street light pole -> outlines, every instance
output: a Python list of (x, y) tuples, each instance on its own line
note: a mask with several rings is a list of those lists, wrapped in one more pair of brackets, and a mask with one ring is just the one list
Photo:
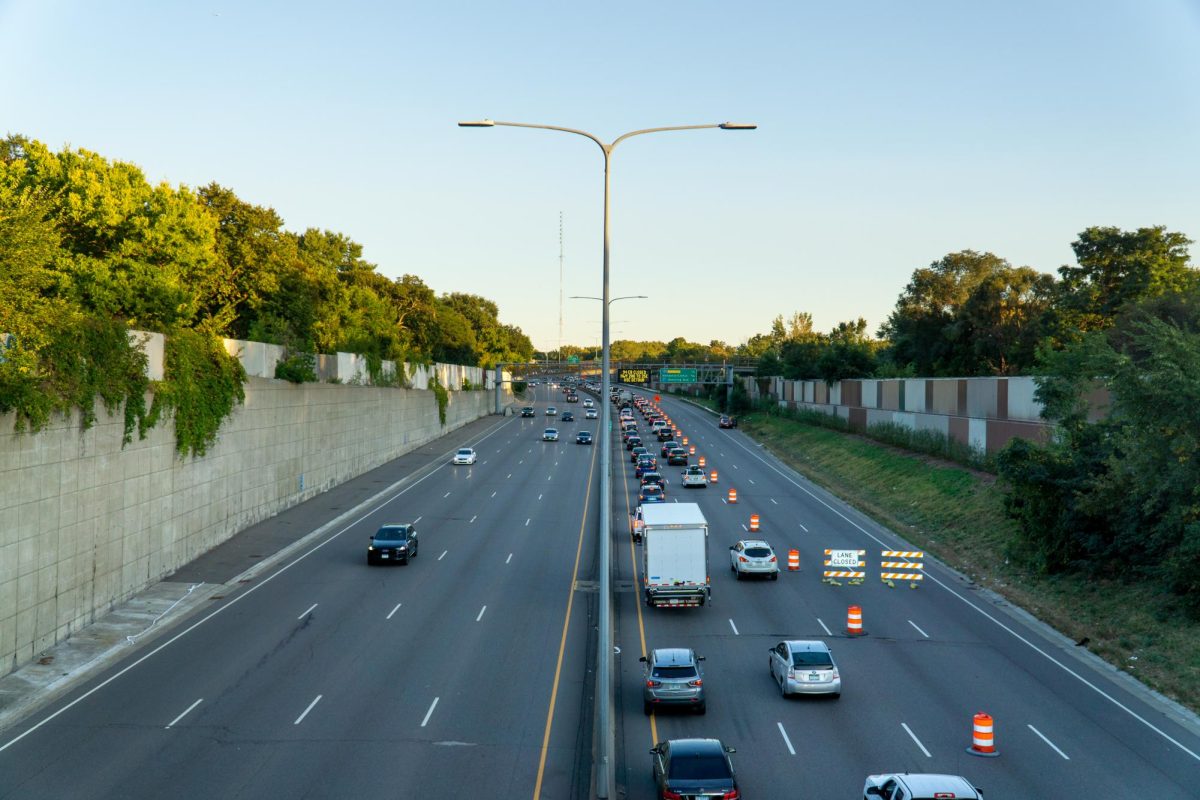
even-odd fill
[(626, 133), (606, 144), (593, 134), (577, 129), (549, 125), (485, 120), (458, 122), (459, 127), (491, 127), (500, 126), (530, 128), (564, 132), (586, 137), (600, 147), (604, 158), (603, 237), (602, 336), (601, 420), (599, 445), (601, 449), (600, 499), (598, 561), (599, 582), (598, 655), (596, 696), (598, 741), (596, 746), (595, 783), (597, 797), (607, 800), (616, 796), (615, 777), (615, 730), (612, 719), (613, 696), (612, 667), (614, 656), (611, 614), (612, 602), (611, 579), (612, 566), (611, 549), (612, 530), (611, 517), (612, 496), (611, 481), (611, 404), (610, 304), (610, 221), (611, 167), (613, 149), (623, 141), (634, 136), (653, 133), (701, 129), (754, 130), (758, 125), (727, 122), (723, 123), (649, 128)]

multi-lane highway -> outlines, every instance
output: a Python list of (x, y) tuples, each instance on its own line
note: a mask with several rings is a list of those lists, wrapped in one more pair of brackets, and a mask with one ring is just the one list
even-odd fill
[[(697, 502), (709, 521), (713, 603), (699, 609), (653, 609), (638, 601), (640, 547), (621, 532), (616, 540), (618, 645), (619, 777), (631, 799), (654, 797), (648, 750), (659, 739), (713, 736), (738, 749), (733, 757), (743, 795), (750, 798), (859, 798), (868, 773), (907, 771), (962, 774), (984, 789), (988, 798), (1111, 797), (1200, 798), (1200, 738), (1118, 679), (1082, 659), (1034, 625), (989, 600), (952, 573), (925, 560), (927, 577), (921, 588), (885, 587), (877, 577), (881, 549), (907, 549), (894, 535), (785, 468), (740, 431), (719, 429), (712, 414), (667, 397), (660, 405), (718, 473), (717, 485), (684, 491), (678, 484), (679, 468), (659, 467), (671, 482), (668, 501)], [(707, 714), (663, 713), (643, 716), (639, 657), (649, 648), (690, 647), (706, 657)], [(784, 698), (768, 672), (768, 647), (783, 639), (820, 639), (830, 644), (843, 678), (842, 698)], [(729, 568), (728, 547), (743, 536), (751, 513), (761, 515), (762, 534), (783, 560), (791, 547), (800, 550), (801, 572), (784, 572), (778, 581), (736, 581)], [(822, 559), (826, 548), (865, 549), (870, 577), (862, 586), (821, 584)], [(969, 756), (973, 714), (983, 711), (994, 717), (998, 759)], [(614, 520), (623, 520), (636, 502), (636, 485), (628, 460), (613, 460), (622, 470), (614, 487)], [(862, 606), (866, 637), (844, 635), (849, 605)], [(730, 486), (738, 490), (738, 504), (724, 502)]]
[[(534, 419), (497, 418), (474, 425), (471, 438), (446, 437), (444, 453), (395, 490), (239, 588), (223, 591), (178, 628), (0, 735), (0, 798), (265, 797), (586, 797), (591, 778), (598, 451), (574, 443), (574, 432), (599, 428), (556, 391), (541, 387)], [(709, 520), (713, 603), (699, 609), (650, 609), (640, 602), (639, 550), (624, 529), (637, 489), (624, 449), (614, 453), (617, 781), (625, 798), (653, 797), (648, 750), (656, 740), (711, 735), (733, 746), (743, 797), (859, 797), (867, 773), (903, 770), (962, 774), (987, 790), (988, 798), (1105, 797), (1195, 798), (1200, 784), (1200, 737), (1145, 696), (928, 558), (921, 588), (821, 584), (821, 562), (825, 548), (864, 549), (873, 574), (880, 550), (906, 547), (894, 535), (785, 468), (739, 431), (718, 430), (712, 415), (668, 397), (661, 405), (720, 476), (708, 489), (682, 490), (677, 469), (665, 467), (670, 501), (697, 502)], [(693, 647), (704, 657), (708, 714), (642, 713), (640, 654), (666, 646)], [(842, 671), (842, 697), (783, 699), (767, 671), (767, 648), (785, 637), (828, 641)], [(773, 581), (736, 581), (729, 570), (728, 546), (744, 536), (752, 512), (779, 556), (798, 548), (802, 567)], [(367, 567), (365, 559), (368, 534), (388, 522), (416, 522), (421, 552), (408, 566)], [(994, 716), (998, 759), (969, 756), (972, 716), (981, 710)], [(577, 412), (557, 444), (541, 442), (547, 403)], [(849, 605), (862, 606), (866, 637), (843, 634)], [(477, 465), (451, 467), (449, 454), (462, 443), (479, 450)], [(737, 505), (725, 502), (729, 487), (738, 489)]]
[[(0, 736), (0, 797), (27, 800), (42, 798), (185, 798), (586, 797), (590, 772), (589, 614), (594, 608), (594, 568), (598, 449), (574, 444), (574, 432), (595, 422), (560, 423), (564, 436), (558, 444), (541, 442), (543, 401), (537, 419), (493, 418), (472, 441), (445, 437), (445, 454), (400, 489), (241, 589), (225, 594), (165, 639), (137, 653)], [(367, 538), (383, 523), (416, 522), (420, 554), (407, 566), (367, 567)], [(475, 466), (450, 466), (450, 453), (461, 444), (475, 446), (480, 456)]]

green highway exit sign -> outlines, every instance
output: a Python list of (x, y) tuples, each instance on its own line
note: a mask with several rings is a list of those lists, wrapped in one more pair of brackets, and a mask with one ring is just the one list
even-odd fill
[(568, 356), (567, 361), (568, 364), (579, 364), (580, 360), (579, 356), (576, 356)]
[(659, 371), (659, 381), (662, 383), (696, 383), (698, 380), (698, 371), (694, 368), (661, 368)]

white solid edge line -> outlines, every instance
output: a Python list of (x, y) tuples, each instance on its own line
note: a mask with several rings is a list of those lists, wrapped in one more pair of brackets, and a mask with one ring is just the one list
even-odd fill
[(816, 618), (818, 622), (825, 631), (828, 636), (833, 636), (832, 632), (820, 618)]
[(303, 712), (298, 717), (293, 724), (298, 725), (302, 722), (309, 713), (322, 698), (322, 694), (318, 694)]
[(1033, 732), (1065, 760), (1070, 760), (1068, 756), (1044, 735), (1031, 724), (1027, 723), (1027, 727)]
[(485, 603), (482, 607), (475, 621), (477, 622), (481, 621), (482, 617), (483, 617), (487, 607)]
[(443, 559), (448, 552), (448, 550), (445, 550), (438, 558), (437, 560), (439, 561)]
[(905, 722), (901, 722), (902, 726), (908, 734), (921, 750), (927, 758), (931, 758), (931, 754), (929, 752)]
[(300, 615), (297, 618), (297, 620), (301, 620), (310, 613), (318, 607), (319, 603), (314, 603), (313, 605)]
[(777, 722), (778, 729), (781, 734), (790, 754), (794, 756), (796, 753), (792, 744), (781, 722)]
[[(934, 583), (973, 609), (1021, 642), (1054, 664), (1130, 716), (1150, 729), (1194, 759), (1200, 762), (1200, 754), (1196, 753), (1129, 707), (1048, 653), (976, 604), (952, 589), (949, 585), (938, 579), (929, 572), (925, 575)], [(731, 437), (732, 441), (776, 473), (882, 546), (891, 549), (891, 545), (879, 538), (776, 467), (760, 455)]]
[(928, 634), (925, 632), (911, 620), (908, 620), (909, 624), (920, 633), (924, 638), (930, 638)]
[[(138, 659), (120, 670), (23, 732), (0, 746), (2, 752), (139, 665), (206, 622), (234, 605), (315, 552), (391, 503), (395, 500), (445, 467), (447, 463), (441, 463), (424, 476), (397, 492), (301, 555), (265, 578), (247, 589)], [(497, 423), (493, 431), (481, 437), (480, 442), (491, 436), (508, 422)]]
[(433, 712), (437, 705), (440, 698), (435, 696), (427, 712), (420, 725), (420, 727), (426, 727), (427, 724)]
[(386, 617), (385, 620), (390, 620), (395, 613), (400, 609), (402, 603), (397, 603), (396, 605)]
[(735, 635), (740, 635), (738, 630), (731, 617), (728, 621), (730, 626), (732, 629)]
[(199, 698), (185, 710), (169, 723), (164, 729), (169, 729), (179, 722), (202, 702), (203, 698)]

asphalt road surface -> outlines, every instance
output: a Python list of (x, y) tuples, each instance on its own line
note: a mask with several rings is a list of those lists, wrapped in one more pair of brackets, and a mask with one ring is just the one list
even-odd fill
[[(866, 774), (903, 771), (960, 773), (982, 788), (988, 798), (1114, 797), (1200, 798), (1200, 737), (1103, 669), (1099, 669), (1001, 604), (993, 603), (953, 573), (925, 559), (927, 578), (918, 589), (886, 587), (878, 578), (881, 549), (908, 549), (892, 534), (787, 469), (740, 432), (718, 429), (714, 415), (665, 396), (662, 406), (719, 477), (708, 489), (681, 489), (678, 468), (659, 468), (670, 481), (668, 501), (697, 502), (710, 523), (709, 554), (713, 586), (713, 605), (696, 609), (648, 609), (634, 589), (640, 582), (640, 550), (622, 530), (615, 540), (618, 594), (618, 779), (631, 800), (654, 797), (648, 749), (658, 740), (695, 736), (716, 737), (738, 750), (733, 759), (745, 798), (859, 798)], [(668, 712), (643, 716), (639, 657), (650, 647), (689, 646), (705, 657), (706, 716)], [(841, 669), (842, 698), (783, 698), (767, 667), (767, 650), (779, 640), (798, 637), (828, 642)], [(800, 550), (801, 571), (783, 573), (777, 581), (734, 580), (727, 547), (751, 535), (744, 529), (752, 512), (761, 516), (761, 533), (783, 561), (791, 547)], [(821, 584), (825, 548), (865, 549), (869, 577), (862, 586)], [(983, 711), (994, 717), (997, 759), (969, 755), (973, 714)], [(613, 487), (614, 520), (623, 521), (637, 500), (630, 462), (613, 458), (623, 473)], [(861, 605), (866, 637), (845, 636), (848, 606)], [(738, 504), (724, 502), (730, 486), (738, 490)]]
[[(443, 440), (447, 456), (431, 472), (237, 591), (218, 598), (162, 642), (146, 648), (0, 735), (0, 798), (343, 798), (582, 797), (589, 791), (591, 739), (590, 624), (596, 594), (574, 588), (594, 580), (599, 462), (597, 448), (574, 444), (575, 430), (598, 430), (594, 420), (558, 424), (564, 438), (556, 444), (541, 442), (545, 388), (537, 419), (501, 418), (476, 441)], [(367, 537), (382, 523), (416, 522), (420, 554), (406, 566), (366, 566)], [(466, 443), (481, 453), (475, 466), (450, 466), (448, 453)]]

